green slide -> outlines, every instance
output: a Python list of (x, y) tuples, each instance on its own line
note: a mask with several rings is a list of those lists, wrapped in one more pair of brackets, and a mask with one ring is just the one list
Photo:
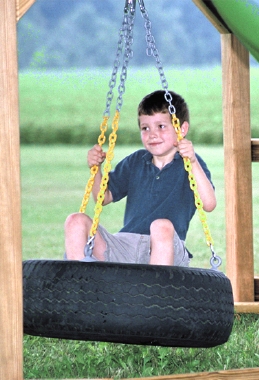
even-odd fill
[(250, 52), (259, 63), (259, 0), (210, 0), (223, 20), (232, 33), (236, 35), (237, 37)]

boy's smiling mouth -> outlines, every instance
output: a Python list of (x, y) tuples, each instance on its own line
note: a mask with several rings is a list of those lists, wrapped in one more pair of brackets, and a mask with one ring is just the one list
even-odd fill
[(162, 142), (155, 142), (153, 143), (149, 143), (148, 145), (150, 149), (155, 148), (157, 148), (161, 146), (162, 144)]
[(163, 143), (160, 141), (152, 141), (154, 142), (149, 142), (148, 145), (153, 146), (159, 145)]

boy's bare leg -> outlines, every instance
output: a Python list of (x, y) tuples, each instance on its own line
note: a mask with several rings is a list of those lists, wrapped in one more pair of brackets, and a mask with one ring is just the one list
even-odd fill
[[(84, 249), (86, 244), (88, 240), (88, 236), (92, 225), (92, 219), (86, 215), (82, 213), (76, 213), (68, 216), (65, 223), (65, 249), (68, 260), (80, 260), (84, 259)], [(106, 248), (106, 243), (102, 238), (99, 232), (97, 232), (95, 237), (93, 253), (96, 259), (103, 261), (104, 259), (104, 252)]]
[(158, 219), (151, 223), (150, 230), (150, 239), (151, 249), (150, 264), (157, 265), (173, 265), (174, 261), (174, 242), (173, 244), (174, 236), (174, 231), (175, 233), (174, 227), (170, 220), (166, 219)]

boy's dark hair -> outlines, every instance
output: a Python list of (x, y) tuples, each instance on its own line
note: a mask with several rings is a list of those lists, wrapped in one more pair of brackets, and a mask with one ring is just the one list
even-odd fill
[[(165, 90), (159, 90), (149, 94), (143, 98), (138, 107), (138, 117), (142, 115), (152, 115), (155, 113), (169, 113), (168, 106), (169, 108), (169, 104), (165, 97)], [(180, 122), (181, 126), (185, 120), (189, 123), (189, 110), (187, 104), (183, 98), (175, 92), (169, 91), (172, 96), (172, 103), (176, 110), (176, 115)]]

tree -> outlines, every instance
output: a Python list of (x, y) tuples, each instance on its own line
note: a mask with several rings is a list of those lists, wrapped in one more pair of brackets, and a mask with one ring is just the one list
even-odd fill
[[(125, 1), (104, 0), (100, 1), (88, 0), (38, 0), (19, 22), (18, 30), (19, 64), (21, 69), (36, 68), (61, 68), (95, 66), (112, 66), (118, 38), (118, 33), (122, 20)], [(191, 0), (144, 0), (152, 23), (152, 29), (158, 49), (165, 64), (176, 65), (196, 65), (214, 62), (219, 62), (220, 56), (219, 38), (218, 33), (198, 9)], [(146, 47), (144, 22), (137, 8), (134, 32), (134, 57), (131, 64), (140, 66), (154, 63), (145, 55)]]

